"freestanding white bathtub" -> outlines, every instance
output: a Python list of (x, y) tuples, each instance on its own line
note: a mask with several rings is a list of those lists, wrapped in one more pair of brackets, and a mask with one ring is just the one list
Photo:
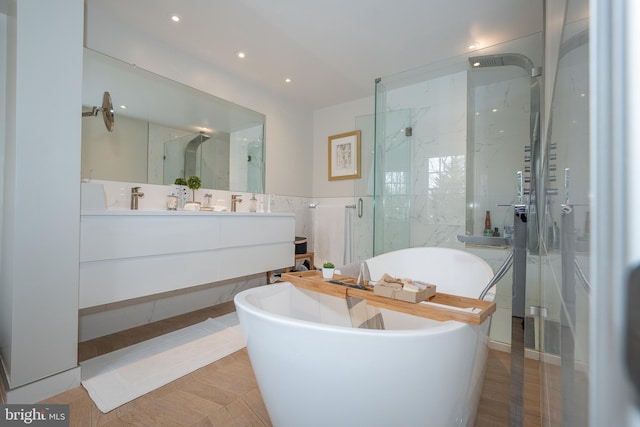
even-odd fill
[[(266, 406), (274, 427), (395, 426), (428, 426), (441, 427), (473, 425), (482, 386), (487, 353), (489, 321), (476, 325), (453, 321), (441, 322), (381, 309), (386, 330), (357, 329), (352, 327), (345, 299), (297, 288), (289, 283), (279, 283), (243, 291), (235, 296), (235, 302), (251, 362)], [(372, 279), (378, 279), (383, 271), (395, 276), (430, 281), (430, 264), (444, 268), (457, 257), (455, 277), (464, 271), (470, 272), (465, 296), (477, 297), (493, 275), (491, 268), (481, 259), (462, 251), (437, 248), (415, 248), (387, 254), (368, 260)], [(434, 281), (440, 292), (450, 293), (444, 280)]]

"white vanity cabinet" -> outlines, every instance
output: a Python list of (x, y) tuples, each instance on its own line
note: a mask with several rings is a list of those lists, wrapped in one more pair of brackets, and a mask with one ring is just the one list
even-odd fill
[(129, 211), (82, 211), (81, 222), (79, 307), (84, 308), (151, 295), (288, 267), (294, 257), (295, 217), (292, 213), (245, 213), (209, 212)]

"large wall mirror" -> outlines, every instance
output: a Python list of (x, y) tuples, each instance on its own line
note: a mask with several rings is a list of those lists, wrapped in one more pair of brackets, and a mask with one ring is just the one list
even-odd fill
[(94, 179), (155, 184), (173, 184), (176, 178), (197, 175), (202, 179), (202, 188), (260, 193), (264, 193), (264, 133), (265, 119), (264, 115), (91, 50), (84, 48), (83, 111), (88, 111), (102, 103), (104, 92), (109, 92), (113, 103), (115, 122), (112, 132), (106, 128), (101, 116), (82, 118), (82, 179)]

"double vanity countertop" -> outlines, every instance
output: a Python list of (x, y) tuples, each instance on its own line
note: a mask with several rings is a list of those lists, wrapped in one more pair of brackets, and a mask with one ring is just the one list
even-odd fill
[(117, 209), (107, 209), (103, 210), (99, 209), (87, 209), (81, 211), (81, 216), (183, 216), (221, 215), (224, 216), (292, 216), (295, 214), (291, 212), (250, 212), (208, 211), (190, 211), (178, 210), (174, 211), (166, 210), (139, 210)]

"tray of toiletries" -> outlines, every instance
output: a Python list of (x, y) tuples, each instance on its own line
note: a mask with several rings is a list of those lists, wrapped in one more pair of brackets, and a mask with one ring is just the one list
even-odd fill
[(376, 282), (373, 288), (374, 294), (380, 296), (407, 302), (412, 303), (418, 303), (436, 296), (436, 286), (432, 284), (413, 280), (409, 278), (395, 278), (385, 273), (380, 280)]
[[(365, 299), (370, 305), (440, 321), (454, 320), (474, 324), (481, 324), (497, 310), (494, 302), (438, 292), (435, 285), (419, 293), (420, 289), (414, 292), (408, 288), (398, 291), (398, 286), (393, 287), (397, 290), (391, 292), (391, 297), (382, 295), (389, 289), (378, 288), (377, 294), (375, 289), (382, 280), (378, 280), (375, 286), (369, 286), (369, 283), (357, 283), (357, 278), (336, 273), (331, 279), (324, 279), (321, 271), (315, 270), (284, 273), (281, 276), (282, 281), (290, 282), (297, 287), (343, 298), (354, 297)], [(403, 292), (413, 292), (414, 294), (407, 295)], [(414, 299), (409, 301), (400, 298)], [(424, 299), (418, 300), (424, 295)]]

